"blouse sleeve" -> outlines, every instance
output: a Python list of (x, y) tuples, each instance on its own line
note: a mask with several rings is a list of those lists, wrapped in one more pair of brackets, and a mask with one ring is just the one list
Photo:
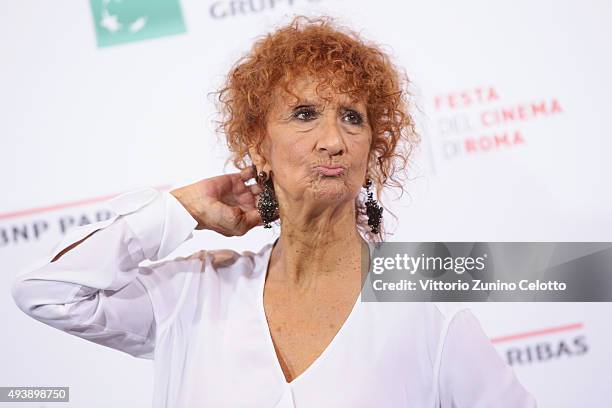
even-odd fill
[[(136, 357), (152, 359), (155, 345), (156, 326), (171, 312), (172, 299), (166, 299), (162, 302), (153, 302), (148, 282), (176, 281), (178, 273), (176, 263), (168, 262), (155, 269), (139, 266), (142, 260), (155, 261), (166, 256), (191, 236), (197, 222), (172, 194), (148, 188), (124, 194), (106, 203), (112, 215), (110, 219), (72, 229), (48, 257), (39, 260), (36, 266), (17, 276), (12, 285), (12, 295), (17, 306), (28, 315), (48, 325), (93, 342), (125, 352)], [(85, 238), (83, 242), (69, 250), (56, 260), (52, 261), (62, 250)], [(171, 297), (176, 291), (167, 290), (164, 295)]]
[(440, 369), (440, 403), (442, 408), (483, 408), (487, 407), (506, 408), (533, 408), (537, 407), (535, 399), (522, 385), (518, 380), (512, 368), (504, 362), (484, 332), (478, 320), (469, 309), (464, 309), (456, 313), (449, 324), (445, 342), (443, 348)]

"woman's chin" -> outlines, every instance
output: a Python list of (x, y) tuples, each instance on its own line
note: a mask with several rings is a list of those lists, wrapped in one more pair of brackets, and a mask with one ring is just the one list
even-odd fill
[(352, 201), (354, 197), (352, 197), (352, 193), (347, 187), (344, 183), (331, 181), (322, 181), (312, 193), (312, 197), (315, 201), (324, 202), (335, 203), (345, 201)]

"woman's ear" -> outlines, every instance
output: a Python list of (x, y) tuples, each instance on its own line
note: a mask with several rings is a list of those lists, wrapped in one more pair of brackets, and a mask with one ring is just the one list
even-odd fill
[(266, 163), (264, 158), (260, 151), (259, 146), (253, 145), (248, 148), (248, 153), (251, 159), (251, 161), (255, 166), (258, 172), (264, 170), (265, 165)]

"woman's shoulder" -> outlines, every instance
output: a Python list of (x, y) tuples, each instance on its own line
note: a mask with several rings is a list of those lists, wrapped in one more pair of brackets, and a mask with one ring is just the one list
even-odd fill
[(253, 275), (265, 269), (272, 243), (266, 243), (257, 250), (243, 250), (227, 248), (215, 249), (202, 249), (185, 256), (177, 256), (158, 261), (148, 263), (146, 266), (156, 272), (168, 275), (187, 273), (193, 273), (209, 275), (212, 274), (217, 275), (224, 280), (233, 279), (243, 275)]
[(267, 266), (267, 262), (272, 243), (266, 243), (257, 250), (240, 250), (225, 248), (226, 249), (204, 250), (191, 255), (191, 257), (195, 257), (202, 261), (205, 265), (215, 271), (222, 271), (227, 274), (236, 271), (241, 273), (248, 272), (252, 272), (258, 270), (263, 269)]
[(204, 298), (215, 299), (219, 302), (229, 301), (237, 291), (256, 289), (258, 278), (265, 269), (268, 251), (272, 244), (266, 244), (259, 251), (228, 249), (202, 249), (185, 256), (177, 256), (154, 262), (142, 267), (139, 279), (146, 288), (153, 301), (155, 307), (164, 310), (164, 315), (175, 315), (169, 311), (181, 310), (181, 315), (192, 316), (197, 307)]
[(404, 307), (398, 305), (398, 313), (394, 314), (396, 319), (398, 314), (403, 315), (405, 324), (420, 333), (426, 338), (436, 344), (447, 336), (448, 331), (456, 317), (461, 315), (465, 311), (470, 311), (469, 305), (459, 302), (410, 302), (404, 303)]
[(399, 335), (406, 334), (413, 337), (417, 334), (428, 341), (436, 344), (439, 340), (444, 338), (453, 321), (465, 311), (471, 310), (466, 304), (459, 302), (365, 302), (368, 313), (368, 319), (367, 324), (378, 324), (394, 328), (401, 327), (407, 330), (393, 331)]
[(241, 250), (228, 248), (212, 249), (201, 249), (186, 255), (182, 255), (172, 256), (161, 260), (148, 262), (146, 265), (152, 268), (163, 268), (172, 264), (187, 264), (196, 262), (205, 263), (215, 268), (220, 268), (229, 267), (238, 262), (254, 262), (260, 259), (266, 255), (273, 243), (267, 243), (257, 250)]

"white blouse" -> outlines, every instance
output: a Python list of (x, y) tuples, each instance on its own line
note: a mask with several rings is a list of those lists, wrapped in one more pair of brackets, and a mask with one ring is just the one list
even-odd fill
[[(191, 237), (197, 223), (172, 194), (148, 188), (125, 194), (106, 202), (113, 215), (109, 220), (72, 229), (40, 266), (17, 277), (11, 290), (14, 300), (21, 310), (41, 322), (90, 341), (128, 353), (132, 356), (154, 360), (154, 407), (182, 408), (207, 407), (317, 408), (336, 407), (443, 407), (447, 408), (536, 407), (535, 399), (518, 381), (513, 371), (500, 357), (471, 311), (461, 304), (416, 302), (380, 303), (357, 301), (345, 323), (329, 345), (308, 369), (288, 384), (277, 359), (263, 308), (264, 281), (273, 243), (268, 243), (257, 252), (213, 251), (202, 250), (188, 257), (159, 261)], [(95, 232), (56, 261), (49, 262), (63, 249)], [(157, 261), (142, 265), (143, 260)]]

